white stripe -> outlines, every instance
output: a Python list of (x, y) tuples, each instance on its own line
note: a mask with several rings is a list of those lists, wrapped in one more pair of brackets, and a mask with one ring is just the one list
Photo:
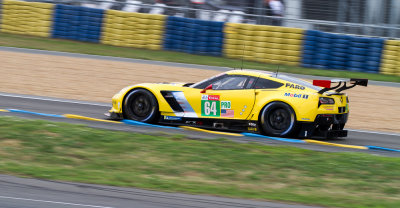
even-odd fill
[(392, 136), (400, 136), (400, 134), (396, 133), (383, 132), (373, 131), (364, 130), (350, 129), (345, 129), (349, 131), (364, 133), (375, 134), (385, 135)]
[(108, 104), (94, 103), (82, 101), (68, 100), (52, 98), (38, 97), (37, 96), (23, 95), (12, 94), (4, 93), (0, 93), (0, 96), (9, 97), (19, 98), (28, 99), (39, 100), (55, 102), (71, 103), (75, 104), (79, 104), (96, 106), (111, 107), (111, 104)]
[(20, 198), (14, 197), (0, 196), (0, 198), (8, 199), (21, 200), (28, 201), (41, 202), (46, 203), (61, 204), (65, 205), (80, 206), (85, 207), (102, 208), (114, 208), (112, 207), (99, 206), (93, 205), (80, 204), (74, 203), (60, 202), (54, 201), (38, 200), (34, 199)]

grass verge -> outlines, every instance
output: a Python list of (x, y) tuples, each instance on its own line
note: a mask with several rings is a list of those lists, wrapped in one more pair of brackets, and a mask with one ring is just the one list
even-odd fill
[[(156, 51), (113, 46), (65, 40), (44, 38), (38, 37), (0, 33), (0, 46), (6, 46), (13, 47), (37, 49), (88, 54), (142, 59), (163, 61), (195, 64), (227, 67), (234, 68), (238, 68), (242, 65), (241, 60), (218, 57), (195, 55), (183, 53), (167, 51)], [(372, 80), (394, 82), (400, 82), (400, 76), (396, 76), (345, 71), (323, 70), (281, 65), (278, 71), (292, 73), (331, 77), (354, 78), (366, 78)], [(277, 65), (268, 64), (256, 62), (244, 61), (243, 64), (244, 68), (264, 70), (276, 71)]]
[(390, 158), (357, 153), (328, 153), (283, 146), (275, 147), (252, 143), (248, 144), (241, 144), (222, 139), (212, 140), (190, 140), (181, 135), (147, 135), (89, 128), (81, 125), (59, 123), (37, 120), (28, 120), (11, 117), (0, 117), (0, 173), (49, 179), (142, 188), (165, 191), (174, 191), (198, 194), (207, 194), (231, 197), (286, 201), (334, 207), (400, 207), (400, 158)]

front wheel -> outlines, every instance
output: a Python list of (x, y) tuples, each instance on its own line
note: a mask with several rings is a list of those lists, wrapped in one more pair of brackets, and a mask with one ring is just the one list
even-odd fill
[(264, 134), (271, 136), (277, 136), (282, 137), (291, 135), (295, 131), (296, 123), (296, 116), (294, 111), (288, 104), (281, 102), (272, 102), (264, 107), (261, 114), (260, 119), (261, 128)]
[(128, 119), (149, 123), (153, 123), (157, 120), (159, 112), (158, 111), (158, 103), (156, 99), (152, 93), (147, 90), (143, 89), (135, 89), (129, 93), (125, 99), (123, 107), (124, 117)]

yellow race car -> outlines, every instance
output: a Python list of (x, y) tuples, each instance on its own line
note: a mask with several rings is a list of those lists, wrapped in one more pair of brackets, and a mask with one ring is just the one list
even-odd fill
[[(349, 101), (347, 95), (340, 92), (358, 85), (367, 86), (369, 80), (363, 79), (337, 80), (314, 80), (313, 84), (290, 76), (270, 72), (253, 70), (231, 70), (197, 83), (146, 83), (126, 87), (112, 97), (112, 108), (108, 114), (111, 119), (129, 119), (149, 123), (159, 123), (171, 125), (188, 125), (203, 128), (261, 133), (269, 136), (290, 137), (347, 137), (347, 131), (343, 130), (349, 114)], [(332, 88), (331, 83), (338, 83)]]

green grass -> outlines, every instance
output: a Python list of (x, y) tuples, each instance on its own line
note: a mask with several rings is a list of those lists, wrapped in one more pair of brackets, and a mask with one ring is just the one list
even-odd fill
[[(52, 39), (37, 37), (0, 33), (0, 46), (39, 49), (55, 51), (60, 51), (78, 53), (110, 56), (164, 61), (184, 63), (238, 68), (242, 65), (241, 60), (231, 59), (221, 57), (217, 57), (194, 55), (184, 53), (165, 51), (157, 51), (120, 47), (98, 44), (72, 41), (66, 40)], [(299, 74), (303, 74), (332, 77), (355, 78), (366, 78), (372, 80), (394, 82), (400, 82), (400, 76), (396, 76), (377, 74), (363, 73), (346, 71), (322, 70), (282, 65), (279, 69), (280, 72), (285, 72)], [(244, 68), (264, 70), (276, 71), (277, 65), (266, 64), (256, 62), (244, 61), (243, 64)]]
[(56, 180), (62, 180), (159, 190), (255, 199), (286, 201), (333, 207), (400, 207), (400, 158), (391, 158), (358, 153), (330, 153), (306, 150), (288, 146), (267, 146), (254, 143), (246, 144), (235, 143), (224, 139), (210, 140), (193, 140), (181, 135), (148, 135), (89, 128), (85, 126), (36, 120), (28, 120), (11, 117), (0, 117), (0, 173)]

